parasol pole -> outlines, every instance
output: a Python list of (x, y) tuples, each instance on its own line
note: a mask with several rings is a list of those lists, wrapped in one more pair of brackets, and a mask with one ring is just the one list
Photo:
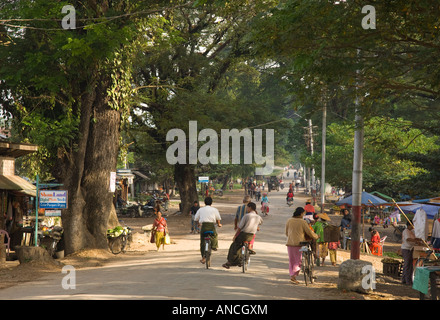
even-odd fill
[[(406, 219), (410, 224), (414, 229), (414, 226), (412, 222), (406, 215), (400, 207), (395, 201), (393, 198), (392, 200), (395, 205), (404, 216)], [(428, 244), (425, 240), (426, 239), (421, 239), (427, 248), (430, 248)], [(437, 258), (435, 254), (433, 255), (436, 260), (437, 260)]]

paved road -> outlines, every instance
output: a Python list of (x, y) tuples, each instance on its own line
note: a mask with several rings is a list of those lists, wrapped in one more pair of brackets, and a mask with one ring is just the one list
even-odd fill
[[(76, 289), (63, 289), (63, 279), (67, 274), (52, 274), (34, 282), (22, 284), (0, 291), (0, 299), (138, 299), (146, 299), (249, 300), (317, 299), (322, 293), (318, 287), (307, 287), (303, 285), (294, 285), (289, 282), (288, 263), (284, 232), (285, 222), (291, 216), (295, 206), (303, 206), (305, 198), (295, 198), (294, 206), (290, 208), (285, 203), (286, 190), (269, 193), (270, 213), (265, 219), (261, 230), (257, 235), (254, 248), (258, 252), (252, 259), (249, 272), (244, 275), (238, 267), (227, 270), (220, 266), (225, 262), (229, 246), (234, 233), (233, 228), (229, 225), (219, 229), (219, 250), (214, 253), (211, 269), (207, 270), (199, 261), (199, 236), (189, 234), (176, 239), (176, 245), (167, 246), (165, 251), (149, 252), (143, 256), (129, 257), (116, 263), (111, 263), (102, 267), (76, 270)], [(232, 214), (236, 206), (219, 208), (222, 214)], [(322, 296), (325, 299), (335, 298)]]

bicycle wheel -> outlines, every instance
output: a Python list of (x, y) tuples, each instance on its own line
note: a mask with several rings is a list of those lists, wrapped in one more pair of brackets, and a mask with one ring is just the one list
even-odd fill
[(209, 268), (211, 265), (211, 240), (205, 240), (205, 263), (206, 269), (210, 269)]
[(125, 253), (126, 252), (127, 240), (127, 236), (125, 235), (124, 234), (121, 238), (121, 252)]
[(122, 236), (120, 236), (118, 237), (109, 239), (110, 249), (113, 254), (118, 254), (122, 252)]
[(302, 257), (302, 272), (303, 270), (305, 284), (307, 285), (308, 278), (308, 274), (309, 270), (308, 261), (309, 261), (307, 257), (308, 257), (308, 254), (305, 252), (303, 252)]
[(309, 262), (309, 274), (308, 272), (309, 280), (310, 284), (313, 284), (315, 279), (314, 274), (314, 264), (312, 252), (309, 252), (308, 256)]
[(248, 259), (249, 255), (249, 251), (247, 245), (244, 244), (242, 247), (242, 262), (241, 260), (242, 267), (242, 271), (244, 274), (247, 270)]

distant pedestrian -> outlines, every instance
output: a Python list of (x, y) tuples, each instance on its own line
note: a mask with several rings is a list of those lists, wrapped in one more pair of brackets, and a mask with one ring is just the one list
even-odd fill
[[(326, 213), (320, 213), (322, 214), (318, 214), (319, 220), (313, 225), (313, 229), (314, 231), (319, 237), (317, 240), (317, 248), (316, 246), (317, 251), (316, 255), (317, 263), (318, 267), (320, 265), (324, 266), (325, 260), (328, 254), (328, 243), (325, 241), (324, 236), (324, 228), (327, 226), (331, 219), (329, 217)], [(318, 259), (322, 259), (321, 261)]]
[(199, 202), (196, 200), (193, 205), (190, 209), (191, 221), (191, 233), (198, 233), (200, 232), (199, 227), (199, 223), (195, 221), (195, 216), (197, 212), (200, 208)]
[(350, 236), (351, 230), (351, 222), (352, 218), (348, 210), (349, 209), (342, 209), (343, 217), (341, 220), (340, 229), (341, 227), (341, 238), (343, 239), (342, 244), (342, 249), (347, 249), (347, 240)]
[(336, 266), (337, 258), (337, 250), (339, 246), (339, 242), (329, 242), (328, 245), (328, 247), (330, 259), (332, 266)]
[(161, 245), (163, 245), (163, 250), (165, 247), (165, 236), (168, 231), (167, 223), (166, 218), (162, 217), (162, 213), (158, 210), (156, 214), (156, 219), (154, 220), (152, 232), (156, 233), (155, 234), (155, 242), (157, 249), (158, 252), (159, 250)]
[(313, 205), (311, 203), (311, 199), (310, 199), (308, 200), (307, 200), (305, 205), (304, 208), (305, 212), (304, 219), (309, 219), (311, 222), (313, 219), (313, 214), (315, 213), (315, 209)]

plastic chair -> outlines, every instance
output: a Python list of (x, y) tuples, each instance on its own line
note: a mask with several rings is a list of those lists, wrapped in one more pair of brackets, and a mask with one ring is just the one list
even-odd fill
[(9, 257), (10, 247), (10, 237), (7, 231), (3, 230), (0, 230), (0, 235), (3, 234), (7, 239), (6, 248), (7, 246), (7, 254)]
[(384, 243), (387, 237), (388, 236), (383, 236), (385, 237), (381, 238), (380, 243), (381, 248), (382, 246), (382, 251), (383, 249)]
[(372, 245), (370, 249), (372, 254), (378, 256), (382, 256), (383, 254), (383, 249), (384, 243), (387, 237), (388, 236), (383, 236), (385, 237), (381, 238), (379, 243), (374, 245)]

